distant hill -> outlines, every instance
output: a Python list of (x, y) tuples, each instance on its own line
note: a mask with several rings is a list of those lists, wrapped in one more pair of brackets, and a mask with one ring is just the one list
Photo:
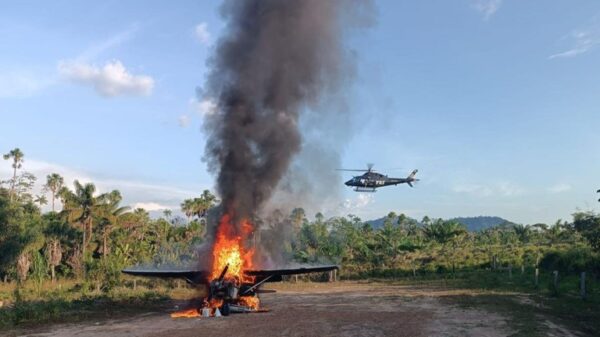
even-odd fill
[[(480, 231), (492, 227), (504, 224), (512, 224), (512, 222), (497, 216), (478, 216), (474, 217), (459, 217), (451, 219), (460, 223), (466, 226), (469, 231)], [(366, 221), (368, 223), (375, 229), (383, 227), (384, 222), (387, 217), (382, 217), (377, 219)], [(397, 221), (396, 217), (393, 221), (394, 225)], [(420, 224), (419, 220), (416, 222)]]
[[(368, 223), (375, 229), (383, 228), (385, 219), (387, 219), (387, 216), (382, 217), (377, 219), (366, 221), (366, 223)], [(395, 224), (397, 223), (398, 219), (398, 217), (397, 217), (393, 219), (392, 223)], [(419, 221), (408, 217), (407, 218), (417, 222), (418, 224), (419, 222)]]
[(484, 230), (488, 228), (497, 226), (503, 224), (513, 224), (509, 221), (500, 217), (494, 216), (478, 216), (476, 217), (459, 217), (450, 219), (456, 221), (465, 225), (469, 231), (479, 231)]

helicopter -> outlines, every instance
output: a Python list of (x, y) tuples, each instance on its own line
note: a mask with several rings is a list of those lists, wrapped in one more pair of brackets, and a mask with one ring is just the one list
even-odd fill
[(367, 169), (337, 169), (340, 171), (351, 171), (366, 172), (359, 176), (355, 176), (351, 179), (345, 182), (346, 186), (354, 187), (354, 191), (361, 192), (376, 192), (376, 189), (381, 187), (405, 183), (412, 187), (414, 187), (413, 183), (420, 180), (415, 178), (418, 171), (417, 169), (413, 170), (407, 178), (391, 178), (386, 175), (381, 174), (373, 170), (373, 164), (367, 164)]

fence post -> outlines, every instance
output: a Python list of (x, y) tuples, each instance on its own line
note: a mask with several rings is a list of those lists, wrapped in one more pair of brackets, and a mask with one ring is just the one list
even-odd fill
[(539, 284), (539, 268), (535, 268), (535, 287), (537, 288)]
[(335, 269), (333, 270), (334, 276), (334, 282), (337, 282), (338, 280), (337, 273), (337, 269)]
[(553, 272), (553, 282), (555, 294), (558, 294), (558, 272), (559, 271), (555, 270)]
[(586, 276), (586, 272), (581, 272), (580, 287), (580, 292), (581, 298), (585, 300), (586, 296), (586, 287), (585, 282)]
[(522, 263), (521, 268), (521, 275), (524, 275), (525, 269), (524, 265)]

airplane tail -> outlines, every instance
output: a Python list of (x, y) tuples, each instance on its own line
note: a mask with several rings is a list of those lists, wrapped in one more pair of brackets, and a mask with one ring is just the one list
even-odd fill
[(407, 182), (407, 183), (410, 187), (414, 187), (415, 186), (411, 183), (416, 182), (420, 180), (415, 178), (415, 177), (418, 171), (417, 169), (416, 169), (412, 171), (410, 175), (406, 178)]

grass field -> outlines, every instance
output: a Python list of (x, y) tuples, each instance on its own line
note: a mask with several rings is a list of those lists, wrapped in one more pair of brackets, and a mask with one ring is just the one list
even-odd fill
[[(286, 282), (269, 284), (265, 287), (285, 293), (300, 294), (304, 292), (326, 294), (332, 291), (355, 291), (359, 293), (365, 289), (377, 288), (380, 293), (389, 287), (388, 296), (399, 296), (405, 299), (433, 296), (446, 306), (486, 312), (505, 317), (514, 336), (545, 336), (549, 331), (559, 329), (576, 332), (581, 335), (596, 335), (600, 329), (600, 304), (596, 282), (588, 281), (588, 295), (584, 301), (579, 296), (579, 279), (575, 276), (560, 278), (558, 290), (553, 288), (551, 275), (540, 274), (539, 285), (535, 287), (533, 271), (526, 270), (522, 275), (520, 271), (513, 271), (510, 278), (507, 271), (494, 271), (460, 272), (453, 275), (445, 274), (418, 275), (413, 277), (355, 280), (332, 284), (321, 282)], [(175, 287), (173, 283), (139, 280), (136, 287), (129, 281), (125, 287), (116, 287), (107, 292), (98, 292), (74, 281), (64, 281), (54, 284), (47, 281), (40, 290), (32, 284), (26, 284), (16, 291), (16, 284), (0, 284), (0, 299), (3, 303), (0, 313), (0, 329), (4, 330), (33, 328), (51, 324), (84, 322), (93, 319), (110, 319), (122, 317), (131, 317), (144, 312), (165, 312), (172, 309), (175, 302), (201, 296), (200, 292), (187, 286)]]

